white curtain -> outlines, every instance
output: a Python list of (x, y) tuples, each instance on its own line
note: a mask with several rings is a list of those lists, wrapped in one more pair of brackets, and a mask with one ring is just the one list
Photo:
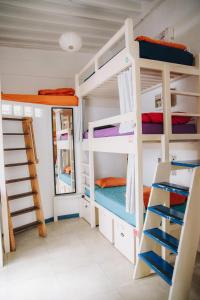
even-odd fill
[[(121, 114), (124, 114), (129, 112), (133, 112), (134, 107), (133, 98), (133, 90), (132, 71), (130, 67), (128, 70), (121, 72), (118, 76), (118, 86), (119, 94), (120, 106), (120, 110)], [(134, 125), (132, 120), (132, 122), (128, 121), (130, 122), (125, 122), (120, 124), (119, 132), (121, 133), (125, 133), (133, 131)]]
[[(134, 107), (133, 94), (133, 88), (132, 71), (130, 67), (128, 70), (121, 72), (118, 76), (118, 86), (119, 92), (120, 106), (120, 110), (121, 114), (124, 114), (129, 112), (133, 112)], [(127, 174), (126, 199), (126, 211), (129, 213), (134, 213), (135, 211), (135, 164), (134, 157), (133, 153), (128, 155)], [(133, 121), (131, 122), (125, 122), (120, 124), (119, 132), (122, 133), (132, 132), (134, 128), (134, 123)]]

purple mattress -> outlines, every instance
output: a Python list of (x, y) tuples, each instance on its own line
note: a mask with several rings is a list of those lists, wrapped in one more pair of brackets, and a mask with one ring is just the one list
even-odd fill
[[(130, 135), (134, 134), (133, 132), (122, 134), (119, 133), (119, 126), (115, 126), (115, 127), (100, 129), (96, 129), (94, 132), (94, 137), (97, 138), (106, 137), (119, 136), (126, 135)], [(187, 124), (177, 124), (172, 126), (172, 132), (176, 134), (185, 134), (196, 133), (196, 125), (193, 123), (189, 123)], [(157, 123), (143, 123), (142, 126), (142, 130), (143, 134), (162, 134), (163, 132), (163, 124)], [(88, 138), (88, 131), (87, 131), (83, 133), (83, 138), (86, 139)]]

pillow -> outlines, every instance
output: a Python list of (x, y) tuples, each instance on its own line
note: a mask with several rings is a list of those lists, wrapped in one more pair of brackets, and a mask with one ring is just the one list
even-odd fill
[(151, 123), (152, 122), (150, 117), (148, 113), (142, 113), (142, 123)]
[[(170, 206), (179, 205), (184, 203), (187, 199), (187, 197), (182, 195), (179, 195), (175, 193), (170, 193)], [(144, 204), (145, 208), (147, 208), (149, 200), (151, 189), (151, 187), (144, 187), (143, 190), (143, 194)]]
[[(149, 113), (148, 114), (148, 115), (151, 121), (149, 122), (156, 123), (163, 123), (163, 113), (153, 112)], [(183, 116), (172, 116), (172, 123), (173, 125), (180, 124), (184, 124), (188, 123), (191, 119), (191, 117)]]
[(72, 88), (60, 88), (56, 89), (48, 89), (40, 90), (38, 91), (38, 95), (63, 95), (74, 96), (75, 94), (75, 90)]
[(95, 181), (95, 184), (102, 188), (108, 187), (125, 186), (126, 184), (126, 178), (110, 177), (106, 177), (108, 178), (102, 178)]
[(134, 40), (139, 41), (143, 41), (155, 44), (157, 44), (173, 48), (175, 48), (183, 50), (187, 50), (187, 47), (183, 44), (176, 43), (163, 40), (159, 40), (144, 36), (139, 36)]
[(71, 173), (71, 166), (65, 166), (64, 169), (64, 173), (69, 174)]

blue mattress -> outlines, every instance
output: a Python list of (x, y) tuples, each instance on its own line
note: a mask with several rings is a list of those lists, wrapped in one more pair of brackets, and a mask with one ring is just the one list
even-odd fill
[[(101, 188), (97, 186), (95, 186), (95, 201), (105, 208), (107, 209), (128, 223), (134, 226), (136, 225), (136, 219), (135, 214), (131, 214), (126, 212), (125, 204), (125, 200), (126, 186), (115, 187), (109, 188)], [(178, 205), (172, 207), (177, 210), (183, 212), (185, 211), (186, 204), (181, 204), (183, 205)], [(89, 198), (91, 192), (87, 189), (85, 189), (85, 193)]]
[(58, 174), (59, 179), (65, 183), (65, 184), (70, 185), (71, 185), (71, 175), (69, 174), (63, 173), (59, 173), (61, 174)]

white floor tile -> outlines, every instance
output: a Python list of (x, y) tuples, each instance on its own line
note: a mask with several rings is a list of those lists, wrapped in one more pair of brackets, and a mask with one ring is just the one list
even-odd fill
[[(147, 300), (165, 300), (168, 296), (168, 286), (157, 276), (153, 276), (135, 281), (133, 281), (133, 265), (115, 249), (113, 245), (108, 241), (99, 233), (98, 228), (91, 230), (90, 226), (83, 219), (71, 219), (54, 223), (47, 224), (48, 234), (46, 239), (38, 237), (37, 230), (28, 231), (22, 234), (17, 237), (17, 251), (8, 255), (7, 260), (8, 264), (4, 268), (0, 270), (0, 300)], [(200, 300), (200, 295), (199, 285), (200, 279), (200, 263), (197, 263), (195, 270), (191, 292), (189, 300)]]

